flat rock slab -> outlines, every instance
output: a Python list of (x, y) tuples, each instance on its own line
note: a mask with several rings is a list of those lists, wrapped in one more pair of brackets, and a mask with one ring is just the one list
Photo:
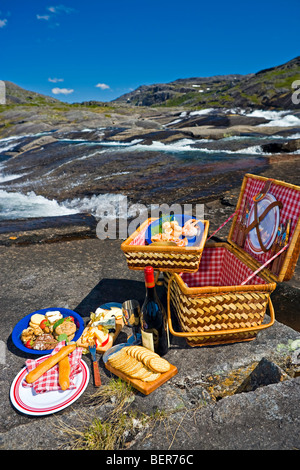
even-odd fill
[(31, 244), (46, 242), (56, 242), (61, 240), (65, 240), (77, 238), (92, 237), (96, 237), (96, 229), (97, 221), (92, 215), (83, 213), (69, 215), (62, 216), (38, 218), (10, 220), (11, 221), (4, 220), (0, 221), (0, 245), (6, 245), (4, 246)]

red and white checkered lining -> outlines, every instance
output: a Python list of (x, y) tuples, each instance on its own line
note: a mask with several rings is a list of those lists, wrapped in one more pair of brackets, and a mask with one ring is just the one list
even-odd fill
[(135, 246), (139, 245), (144, 246), (145, 244), (145, 234), (148, 227), (148, 225), (146, 225), (146, 227), (142, 230), (141, 231), (130, 243), (130, 245), (134, 245)]
[[(300, 216), (300, 191), (273, 183), (269, 191), (276, 199), (278, 201), (282, 202), (283, 207), (280, 211), (280, 223), (285, 223), (291, 217), (290, 241), (291, 240), (298, 220)], [(249, 177), (247, 182), (241, 203), (239, 212), (236, 220), (240, 220), (246, 199), (246, 197), (251, 203), (254, 196), (260, 192), (266, 182)], [(272, 255), (271, 250), (269, 252), (260, 254), (254, 253), (251, 249), (247, 240), (243, 248), (247, 252), (262, 264), (268, 260)], [(233, 232), (232, 241), (236, 241), (237, 237), (237, 229)]]
[[(59, 382), (59, 367), (57, 363), (32, 384), (29, 384), (24, 380), (22, 384), (25, 387), (32, 387), (36, 393), (43, 393), (48, 391), (61, 390)], [(83, 349), (78, 347), (69, 355), (70, 369), (70, 384), (69, 389), (76, 389), (75, 376), (81, 371), (81, 367), (80, 363)], [(26, 359), (26, 364), (28, 372), (29, 372), (36, 368), (37, 365), (47, 359), (48, 355), (45, 355), (42, 361), (31, 359)], [(53, 356), (65, 345), (65, 341), (60, 341), (53, 350), (51, 354)]]
[[(198, 271), (194, 273), (182, 273), (181, 275), (183, 280), (189, 288), (195, 287), (216, 286), (232, 286), (239, 285), (253, 273), (253, 271), (232, 253), (224, 247), (205, 247), (203, 252)], [(246, 284), (250, 285), (265, 284), (268, 283), (257, 275)]]

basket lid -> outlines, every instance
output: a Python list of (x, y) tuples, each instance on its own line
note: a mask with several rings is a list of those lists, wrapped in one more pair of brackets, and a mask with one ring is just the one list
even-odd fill
[(250, 174), (245, 174), (239, 198), (228, 238), (228, 242), (232, 244), (252, 258), (256, 266), (267, 264), (264, 270), (273, 281), (288, 281), (293, 275), (300, 252), (300, 187), (277, 180)]

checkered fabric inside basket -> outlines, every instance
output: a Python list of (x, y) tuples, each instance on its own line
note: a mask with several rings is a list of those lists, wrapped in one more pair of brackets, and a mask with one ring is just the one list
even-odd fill
[[(280, 211), (280, 223), (284, 222), (289, 218), (291, 218), (290, 240), (292, 238), (297, 222), (300, 216), (300, 191), (281, 185), (273, 183), (269, 191), (276, 199), (278, 201), (282, 202), (283, 207)], [(265, 183), (266, 182), (249, 177), (246, 185), (241, 203), (239, 212), (237, 216), (237, 220), (240, 220), (241, 214), (243, 210), (246, 200), (252, 201), (253, 197), (261, 191)], [(247, 240), (243, 248), (252, 256), (262, 264), (268, 260), (272, 255), (271, 251), (261, 254), (253, 253)], [(236, 242), (238, 229), (237, 227), (232, 236), (232, 241)]]
[[(240, 285), (253, 271), (225, 247), (206, 247), (203, 252), (198, 272), (192, 273), (182, 273), (181, 275), (183, 280), (189, 288), (193, 287), (216, 286), (231, 286)], [(248, 285), (266, 284), (267, 282), (257, 275), (248, 282)]]
[(140, 231), (140, 232), (130, 243), (130, 245), (138, 246), (139, 245), (144, 246), (145, 244), (145, 234), (148, 227), (146, 224), (146, 227)]

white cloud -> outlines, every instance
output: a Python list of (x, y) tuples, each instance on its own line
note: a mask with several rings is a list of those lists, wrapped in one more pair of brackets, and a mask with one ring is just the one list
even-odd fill
[(6, 19), (1, 20), (0, 18), (0, 28), (1, 28), (5, 27), (7, 23), (7, 19)]
[(52, 93), (57, 95), (58, 94), (62, 94), (67, 95), (73, 93), (74, 91), (73, 89), (61, 88), (60, 88), (57, 87), (52, 89)]
[(61, 78), (48, 78), (48, 81), (54, 83), (62, 82), (65, 80)]
[(99, 83), (95, 86), (103, 90), (108, 89), (110, 89), (109, 85), (108, 85), (104, 83)]
[(47, 7), (47, 10), (52, 13), (60, 13), (62, 12), (67, 14), (71, 13), (75, 11), (73, 8), (67, 7), (63, 5), (59, 5), (57, 6), (53, 6)]
[(37, 14), (36, 17), (39, 20), (44, 20), (49, 21), (49, 25), (50, 27), (54, 27), (59, 26), (59, 23), (53, 23), (53, 21), (55, 21), (57, 17), (57, 15), (64, 14), (69, 14), (76, 11), (76, 10), (70, 7), (67, 7), (63, 5), (60, 5), (56, 6), (51, 6), (46, 8), (47, 12), (47, 14), (41, 15)]
[(36, 18), (39, 20), (44, 20), (48, 21), (50, 18), (50, 16), (48, 15), (38, 15), (37, 13)]

